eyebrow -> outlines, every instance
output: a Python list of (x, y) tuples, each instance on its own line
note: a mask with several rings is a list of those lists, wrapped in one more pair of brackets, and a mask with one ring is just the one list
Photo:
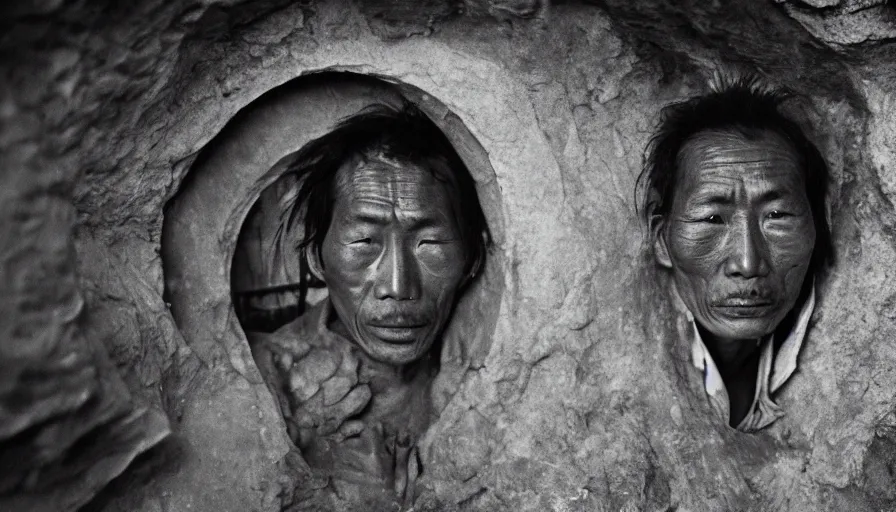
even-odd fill
[(425, 229), (439, 227), (438, 222), (433, 217), (427, 216), (412, 219), (411, 224), (411, 229), (418, 230), (423, 230)]
[[(349, 216), (352, 220), (367, 224), (380, 225), (384, 225), (389, 223), (391, 217), (391, 213), (381, 213), (363, 210), (359, 212), (351, 213)], [(409, 228), (413, 230), (422, 230), (437, 227), (441, 227), (437, 219), (431, 215), (411, 217)]]
[(379, 214), (368, 212), (353, 213), (355, 212), (349, 214), (348, 218), (354, 221), (370, 224), (383, 225), (388, 223), (391, 216), (390, 214)]
[(734, 202), (733, 194), (710, 190), (711, 191), (698, 192), (693, 195), (690, 203), (700, 205), (725, 204), (729, 204)]
[(771, 189), (764, 192), (757, 198), (758, 202), (770, 202), (781, 199), (787, 196), (788, 194), (778, 189)]
[[(735, 201), (733, 194), (727, 194), (717, 191), (707, 191), (702, 193), (698, 192), (693, 195), (689, 203), (694, 206), (713, 205), (726, 205), (731, 204)], [(770, 189), (761, 193), (754, 201), (758, 203), (767, 203), (787, 198), (793, 196), (790, 192), (779, 190), (781, 189)]]

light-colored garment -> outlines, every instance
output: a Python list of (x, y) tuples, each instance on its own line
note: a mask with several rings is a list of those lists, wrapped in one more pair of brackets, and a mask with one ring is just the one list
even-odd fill
[[(782, 408), (772, 400), (772, 396), (791, 376), (797, 368), (797, 360), (815, 304), (815, 290), (813, 282), (812, 289), (802, 305), (793, 328), (776, 352), (774, 334), (758, 341), (760, 351), (760, 357), (754, 399), (747, 414), (736, 428), (744, 432), (754, 432), (766, 427), (785, 414)], [(730, 404), (728, 392), (718, 369), (701, 337), (693, 315), (685, 306), (675, 291), (679, 309), (683, 312), (686, 319), (686, 335), (691, 347), (691, 359), (695, 367), (703, 373), (705, 391), (713, 408), (726, 425), (730, 423)]]

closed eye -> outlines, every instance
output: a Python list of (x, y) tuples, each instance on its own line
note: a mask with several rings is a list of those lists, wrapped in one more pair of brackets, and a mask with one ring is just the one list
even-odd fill
[(349, 242), (350, 245), (355, 245), (368, 244), (372, 243), (372, 239), (368, 237)]
[(441, 245), (446, 244), (450, 242), (450, 240), (429, 239), (425, 239), (420, 241), (418, 245)]

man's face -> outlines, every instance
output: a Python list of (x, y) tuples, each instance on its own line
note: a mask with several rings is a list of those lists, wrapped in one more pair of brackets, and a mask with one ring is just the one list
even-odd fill
[(446, 185), (436, 180), (430, 171), (416, 164), (379, 157), (356, 158), (343, 165), (336, 175), (336, 196), (331, 224), (321, 248), (321, 277), (327, 284), (331, 301), (341, 322), (356, 343), (373, 359), (395, 365), (407, 364), (420, 358), (429, 351), (450, 316), (456, 293), (464, 278), (465, 251)]
[(679, 156), (679, 176), (669, 214), (660, 227), (657, 254), (660, 263), (671, 268), (680, 296), (701, 326), (718, 338), (732, 340), (757, 339), (772, 332), (794, 306), (802, 288), (815, 242), (814, 222), (797, 156), (789, 143), (772, 133), (765, 133), (754, 141), (736, 132), (707, 131), (696, 135), (684, 145)]

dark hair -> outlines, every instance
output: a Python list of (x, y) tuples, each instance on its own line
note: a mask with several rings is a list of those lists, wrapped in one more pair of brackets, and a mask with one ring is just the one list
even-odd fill
[(686, 143), (698, 133), (710, 130), (733, 130), (752, 140), (762, 136), (763, 132), (771, 132), (781, 137), (791, 145), (798, 156), (806, 187), (807, 196), (814, 219), (816, 238), (810, 269), (814, 274), (833, 259), (833, 250), (825, 206), (829, 176), (828, 167), (816, 146), (809, 140), (797, 123), (785, 116), (779, 109), (782, 103), (793, 95), (787, 89), (764, 87), (756, 77), (742, 77), (723, 82), (716, 91), (663, 107), (659, 124), (645, 151), (644, 165), (636, 184), (637, 203), (643, 221), (650, 227), (654, 216), (666, 216), (671, 206), (678, 174), (680, 152)]
[(480, 206), (473, 179), (445, 135), (425, 114), (408, 102), (400, 108), (377, 104), (341, 121), (334, 130), (306, 145), (299, 153), (287, 171), (297, 173), (301, 181), (301, 186), (289, 214), (288, 225), (292, 225), (301, 209), (304, 214), (304, 236), (299, 244), (299, 248), (320, 250), (331, 223), (336, 192), (335, 179), (338, 170), (344, 162), (356, 155), (365, 156), (374, 151), (382, 151), (386, 157), (423, 165), (439, 181), (446, 185), (465, 247), (466, 257), (464, 275), (471, 278), (484, 265), (487, 251), (491, 241), (485, 217)]

